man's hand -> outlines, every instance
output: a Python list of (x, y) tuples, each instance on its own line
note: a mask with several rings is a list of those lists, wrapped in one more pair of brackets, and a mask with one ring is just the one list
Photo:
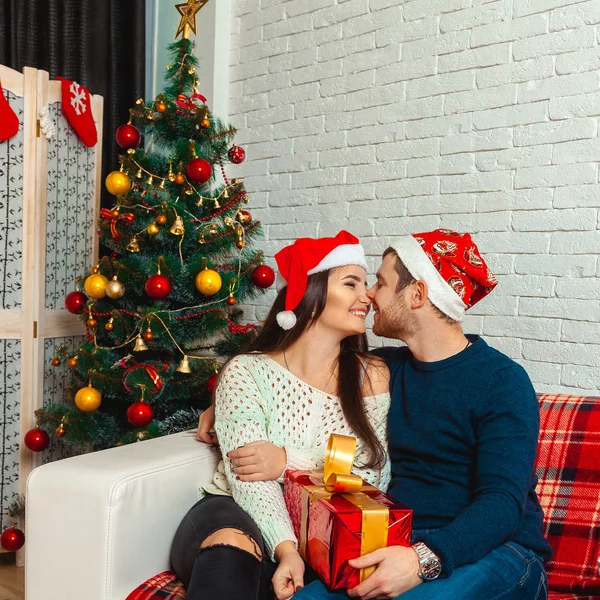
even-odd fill
[(419, 559), (415, 551), (409, 547), (391, 546), (376, 551), (361, 557), (348, 561), (349, 565), (354, 568), (362, 568), (377, 565), (376, 571), (359, 585), (348, 592), (350, 597), (358, 597), (364, 600), (377, 599), (391, 599), (402, 594), (419, 585), (422, 581), (418, 574), (420, 567)]
[(303, 587), (304, 581), (305, 564), (295, 547), (292, 541), (284, 541), (277, 546), (275, 550), (275, 556), (279, 564), (272, 578), (273, 590), (277, 600), (287, 600), (293, 596), (296, 591)]
[(269, 442), (260, 440), (249, 443), (227, 453), (227, 456), (231, 459), (233, 470), (241, 481), (266, 481), (277, 480), (281, 475), (285, 469), (287, 462), (286, 450)]
[(213, 429), (215, 420), (214, 406), (211, 406), (201, 413), (199, 420), (199, 423), (197, 431), (197, 440), (210, 444), (217, 444), (218, 442), (217, 437)]

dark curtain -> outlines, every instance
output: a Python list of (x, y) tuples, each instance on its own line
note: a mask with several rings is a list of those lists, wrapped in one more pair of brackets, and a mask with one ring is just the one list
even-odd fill
[[(84, 86), (93, 94), (104, 96), (103, 177), (118, 166), (118, 153), (120, 149), (116, 144), (114, 134), (118, 126), (128, 121), (130, 109), (138, 98), (144, 96), (145, 74), (145, 0), (0, 0), (0, 63), (20, 71), (26, 66), (47, 70), (52, 78), (63, 76)], [(110, 205), (113, 199), (103, 187), (103, 204)]]

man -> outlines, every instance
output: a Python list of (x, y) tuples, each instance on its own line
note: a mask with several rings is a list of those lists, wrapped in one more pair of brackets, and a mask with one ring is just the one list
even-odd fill
[[(384, 348), (375, 352), (385, 359), (390, 369), (392, 401), (388, 421), (389, 448), (392, 465), (392, 480), (387, 494), (414, 509), (414, 531), (412, 547), (387, 547), (350, 562), (355, 568), (377, 565), (376, 572), (347, 594), (351, 597), (414, 600), (546, 600), (547, 586), (543, 563), (552, 553), (542, 533), (542, 513), (535, 491), (536, 481), (533, 472), (539, 426), (538, 402), (528, 376), (518, 364), (486, 344), (479, 336), (465, 335), (460, 324), (466, 310), (488, 294), (498, 284), (469, 235), (442, 229), (404, 237), (385, 252), (376, 283), (368, 292), (375, 312), (373, 333), (405, 342), (406, 348)], [(311, 583), (294, 596), (299, 599), (341, 598), (339, 593), (330, 593), (321, 582)]]

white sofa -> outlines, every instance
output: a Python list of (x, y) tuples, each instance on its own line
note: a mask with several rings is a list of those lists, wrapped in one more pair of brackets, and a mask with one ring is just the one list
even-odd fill
[(210, 482), (218, 457), (217, 450), (195, 440), (195, 431), (177, 434), (63, 460), (39, 467), (32, 472), (27, 482), (26, 507), (25, 600), (124, 600), (133, 589), (150, 577), (169, 568), (170, 545), (179, 522), (196, 500), (198, 484)]

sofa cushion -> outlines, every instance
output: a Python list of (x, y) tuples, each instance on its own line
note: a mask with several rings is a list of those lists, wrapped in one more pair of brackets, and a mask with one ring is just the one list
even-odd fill
[(600, 600), (600, 596), (583, 596), (575, 594), (560, 592), (554, 592), (550, 591), (548, 596), (548, 600)]
[(600, 478), (597, 473), (600, 466), (600, 398), (547, 394), (538, 396), (540, 403), (540, 435), (536, 465), (536, 473), (539, 480), (537, 491), (544, 514), (545, 533), (554, 551), (554, 555), (547, 565), (550, 590), (583, 594), (600, 593), (600, 574), (598, 570), (600, 555)]
[(171, 571), (165, 571), (147, 580), (127, 596), (126, 600), (148, 600), (152, 599), (157, 600), (161, 599), (172, 600), (185, 600), (186, 593), (182, 583), (178, 580), (176, 575)]

